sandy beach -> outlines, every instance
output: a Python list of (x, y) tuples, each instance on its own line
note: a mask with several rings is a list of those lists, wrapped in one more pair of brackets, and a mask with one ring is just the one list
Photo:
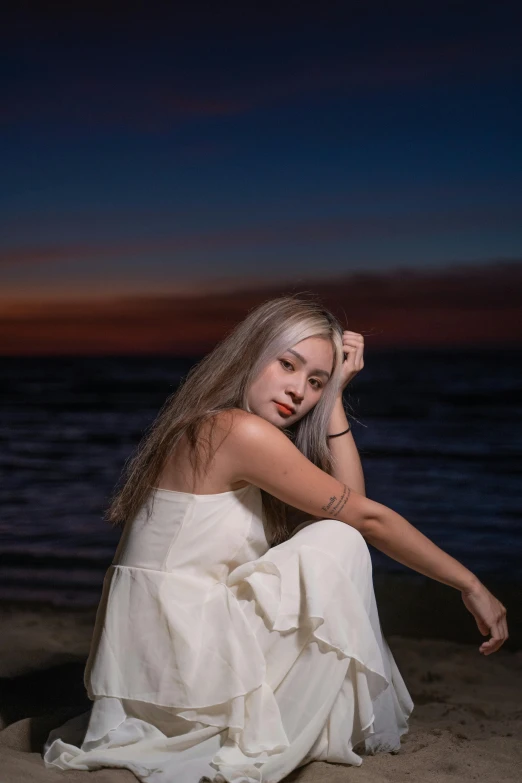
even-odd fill
[[(520, 589), (498, 587), (496, 593), (508, 608), (511, 635), (504, 648), (487, 658), (477, 652), (482, 638), (462, 606), (458, 592), (429, 581), (413, 589), (408, 580), (390, 577), (374, 580), (383, 630), (416, 706), (399, 754), (381, 754), (365, 757), (361, 768), (315, 762), (295, 771), (286, 780), (307, 783), (353, 781), (360, 783), (381, 783), (473, 781), (500, 783), (522, 780), (522, 654), (520, 612)], [(44, 606), (12, 605), (0, 607), (0, 712), (2, 723), (0, 734), (0, 783), (42, 783), (63, 780), (85, 782), (88, 773), (45, 770), (39, 751), (49, 731), (69, 717), (88, 709), (89, 703), (84, 693), (82, 675), (94, 623), (95, 610), (67, 610)], [(102, 770), (88, 774), (89, 779), (106, 783), (132, 783), (134, 776), (126, 770)]]

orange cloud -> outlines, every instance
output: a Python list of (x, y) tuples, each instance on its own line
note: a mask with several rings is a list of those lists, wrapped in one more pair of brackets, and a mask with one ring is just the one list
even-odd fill
[(439, 345), (522, 346), (522, 321), (519, 316), (522, 297), (522, 264), (497, 263), (482, 267), (458, 267), (437, 272), (399, 270), (389, 273), (358, 273), (333, 281), (311, 281), (297, 289), (290, 285), (267, 285), (188, 297), (180, 295), (118, 298), (95, 301), (78, 299), (67, 302), (19, 303), (6, 310), (0, 320), (0, 355), (27, 355), (64, 354), (87, 355), (147, 354), (196, 355), (207, 352), (254, 306), (267, 299), (285, 293), (311, 292), (336, 313), (346, 327), (365, 335), (368, 349), (390, 346), (435, 346)]

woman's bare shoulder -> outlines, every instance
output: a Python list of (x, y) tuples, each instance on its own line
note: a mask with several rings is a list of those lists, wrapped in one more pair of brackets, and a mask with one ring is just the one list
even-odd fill
[(198, 436), (203, 439), (213, 441), (215, 445), (222, 443), (232, 433), (238, 432), (251, 414), (239, 408), (221, 410), (206, 417), (200, 424), (198, 430)]
[(214, 425), (225, 434), (231, 434), (236, 437), (253, 438), (274, 435), (276, 436), (281, 434), (277, 427), (256, 414), (244, 410), (239, 408), (234, 408), (221, 411), (213, 416)]
[(213, 448), (217, 448), (223, 457), (229, 450), (236, 454), (245, 450), (249, 450), (256, 446), (276, 444), (282, 441), (289, 443), (288, 439), (277, 427), (256, 414), (238, 408), (234, 408), (217, 412), (205, 422), (200, 431), (200, 437), (205, 441), (211, 443)]

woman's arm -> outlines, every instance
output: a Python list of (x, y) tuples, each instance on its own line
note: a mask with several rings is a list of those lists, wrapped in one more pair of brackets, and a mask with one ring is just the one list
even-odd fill
[[(335, 478), (344, 483), (361, 495), (365, 495), (365, 484), (363, 471), (358, 451), (351, 430), (337, 438), (328, 439), (333, 458), (333, 465), (332, 474)], [(330, 419), (328, 433), (333, 434), (345, 431), (349, 427), (343, 404), (342, 393), (337, 399)]]
[(356, 528), (368, 542), (391, 557), (418, 572), (461, 591), (466, 606), (473, 614), (482, 633), (492, 633), (492, 639), (484, 642), (480, 649), (486, 654), (495, 651), (507, 637), (505, 608), (487, 589), (471, 571), (437, 546), (401, 516), (389, 508), (365, 497), (313, 465), (290, 441), (279, 429), (260, 417), (235, 409), (224, 423), (221, 458), (226, 462), (230, 483), (247, 480), (286, 503), (317, 517), (337, 519)]
[(316, 517), (337, 519), (356, 528), (368, 542), (399, 562), (429, 577), (460, 590), (468, 590), (475, 585), (477, 578), (465, 567), (438, 547), (400, 515), (389, 508), (360, 494), (318, 468), (303, 455), (278, 428), (256, 415), (237, 410), (234, 414), (229, 434), (223, 443), (222, 457), (227, 459), (230, 484), (245, 479), (288, 504)]

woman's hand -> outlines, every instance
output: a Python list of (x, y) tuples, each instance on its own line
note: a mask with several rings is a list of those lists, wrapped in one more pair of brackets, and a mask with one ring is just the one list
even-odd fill
[(344, 352), (346, 356), (341, 369), (341, 378), (339, 391), (341, 394), (348, 384), (358, 373), (364, 366), (363, 354), (364, 348), (364, 339), (362, 335), (351, 331), (343, 331), (342, 339)]
[(461, 593), (463, 601), (466, 607), (474, 617), (480, 632), (485, 636), (491, 633), (491, 638), (480, 646), (479, 651), (486, 656), (499, 649), (508, 637), (508, 631), (506, 617), (506, 609), (489, 591), (480, 581), (476, 586)]

